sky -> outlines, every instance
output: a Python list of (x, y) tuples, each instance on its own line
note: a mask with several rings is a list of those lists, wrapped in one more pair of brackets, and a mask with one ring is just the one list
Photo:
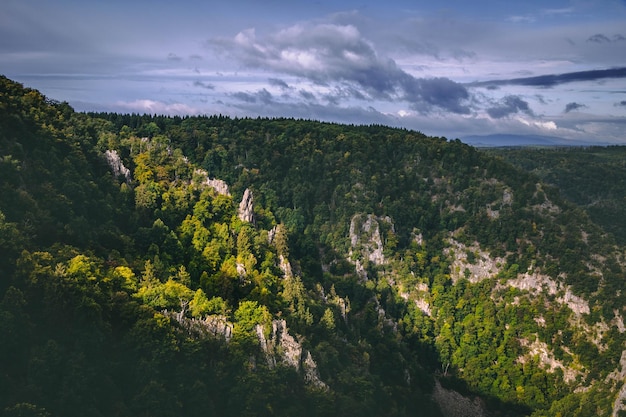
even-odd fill
[(576, 143), (626, 144), (626, 0), (531, 0), (520, 2), (497, 0), (386, 1), (272, 0), (261, 1), (67, 0), (4, 0), (0, 12), (0, 74), (38, 90), (51, 99), (66, 101), (77, 110), (179, 115), (220, 114), (235, 117), (290, 117), (353, 124), (381, 124), (406, 128), (452, 139), (475, 135), (511, 134), (555, 136)]

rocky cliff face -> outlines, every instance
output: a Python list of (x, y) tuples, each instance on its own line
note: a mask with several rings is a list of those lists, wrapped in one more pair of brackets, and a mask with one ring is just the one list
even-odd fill
[(227, 343), (231, 340), (233, 332), (233, 325), (226, 316), (220, 315), (208, 315), (203, 319), (183, 317), (180, 313), (174, 312), (164, 311), (163, 314), (179, 323), (182, 328), (194, 337), (201, 337), (210, 336), (225, 340)]
[(280, 256), (279, 254), (279, 266), (282, 272), (283, 272), (283, 276), (284, 278), (288, 278), (293, 277), (293, 272), (289, 260), (287, 259), (281, 254)]
[(585, 314), (589, 314), (590, 310), (588, 302), (582, 298), (573, 294), (569, 287), (553, 280), (549, 276), (536, 273), (527, 272), (519, 275), (514, 279), (507, 281), (507, 284), (512, 287), (527, 291), (532, 294), (537, 295), (543, 293), (553, 296), (557, 296), (556, 301), (567, 306), (578, 316)]
[[(255, 328), (261, 350), (269, 367), (274, 368), (279, 364), (293, 368), (297, 371), (302, 373), (305, 381), (312, 386), (319, 389), (328, 389), (327, 385), (321, 380), (317, 366), (310, 352), (304, 349), (299, 341), (289, 333), (285, 319), (281, 320), (272, 320), (270, 336), (266, 339), (264, 326), (259, 324)], [(194, 337), (214, 337), (229, 342), (232, 338), (234, 325), (223, 315), (210, 315), (203, 319), (187, 318), (175, 312), (163, 311), (164, 315), (177, 322), (190, 335)]]
[(254, 223), (253, 200), (253, 195), (250, 189), (248, 187), (244, 193), (238, 211), (238, 218), (245, 222)]
[(206, 184), (214, 189), (217, 193), (222, 195), (229, 196), (231, 195), (229, 189), (229, 188), (225, 181), (218, 179), (211, 178), (207, 178), (206, 183)]
[(301, 343), (289, 333), (286, 324), (285, 320), (273, 320), (271, 333), (269, 339), (265, 337), (264, 328), (262, 325), (257, 325), (255, 329), (261, 347), (265, 355), (268, 366), (275, 367), (277, 363), (281, 363), (286, 366), (294, 368), (296, 371), (303, 372), (305, 381), (311, 385), (321, 389), (327, 389), (327, 386), (320, 378), (317, 366), (309, 351), (303, 350)]
[(130, 169), (125, 167), (119, 155), (116, 150), (106, 150), (104, 155), (115, 177), (124, 177), (126, 183), (130, 183), (132, 179)]
[(385, 258), (383, 252), (383, 242), (380, 231), (380, 222), (387, 222), (393, 229), (393, 225), (389, 217), (379, 218), (372, 214), (357, 214), (352, 217), (349, 231), (350, 243), (349, 259), (354, 263), (357, 274), (363, 279), (368, 279), (367, 268), (367, 263), (371, 263), (378, 266), (385, 263)]
[(214, 178), (210, 178), (208, 174), (205, 170), (199, 169), (195, 169), (194, 174), (200, 183), (204, 185), (208, 186), (214, 189), (218, 194), (227, 196), (231, 196), (227, 183), (223, 180)]
[[(506, 260), (502, 258), (494, 258), (488, 253), (482, 250), (477, 243), (469, 247), (459, 242), (452, 238), (448, 240), (450, 246), (444, 250), (444, 254), (450, 257), (452, 262), (451, 267), (451, 277), (454, 283), (465, 276), (471, 283), (476, 283), (487, 278), (493, 277), (501, 271), (501, 266), (506, 264)], [(473, 259), (470, 261), (470, 255)]]

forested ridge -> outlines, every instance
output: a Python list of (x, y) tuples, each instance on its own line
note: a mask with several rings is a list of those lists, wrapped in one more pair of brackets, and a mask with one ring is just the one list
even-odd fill
[(176, 416), (180, 415), (271, 416), (453, 416), (449, 398), (455, 390), (467, 398), (471, 415), (602, 416), (622, 411), (616, 395), (625, 383), (626, 363), (620, 364), (626, 339), (623, 315), (624, 246), (590, 220), (587, 211), (562, 197), (558, 188), (541, 182), (537, 175), (459, 142), (383, 126), (352, 126), (291, 119), (236, 119), (220, 116), (176, 117), (105, 113), (83, 114), (6, 78), (0, 78), (0, 347), (0, 410), (6, 416)]
[(626, 184), (626, 146), (600, 147), (596, 145), (587, 147), (521, 148), (493, 149), (488, 151), (538, 176), (542, 181), (557, 186), (561, 191), (564, 197), (585, 209), (593, 221), (615, 236), (621, 245), (626, 244)]

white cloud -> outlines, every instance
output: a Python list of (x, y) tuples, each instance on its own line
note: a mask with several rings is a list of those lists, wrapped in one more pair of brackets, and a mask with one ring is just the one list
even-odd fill
[(520, 117), (516, 117), (515, 120), (524, 125), (532, 128), (536, 128), (542, 133), (547, 133), (544, 131), (554, 131), (558, 129), (557, 125), (554, 121), (550, 121), (530, 120)]
[(128, 102), (120, 101), (116, 102), (114, 106), (118, 108), (122, 111), (151, 114), (168, 115), (202, 114), (201, 111), (186, 104), (180, 103), (163, 103), (163, 102), (146, 99), (141, 99)]
[(239, 32), (232, 40), (222, 38), (211, 43), (228, 55), (249, 67), (304, 78), (318, 85), (330, 86), (342, 93), (329, 100), (336, 102), (344, 97), (345, 92), (351, 93), (351, 99), (374, 101), (401, 101), (407, 103), (415, 110), (426, 113), (437, 109), (455, 113), (469, 113), (469, 94), (463, 86), (447, 78), (441, 77), (417, 78), (400, 68), (392, 59), (380, 55), (372, 42), (365, 38), (355, 26), (324, 23), (300, 23), (266, 36), (257, 36), (256, 31), (252, 29)]
[[(575, 1), (568, 8), (532, 9), (519, 3), (506, 9), (516, 24), (506, 23), (506, 16), (481, 4), (444, 10), (439, 6), (399, 11), (395, 4), (377, 4), (344, 13), (345, 4), (326, 4), (326, 12), (292, 14), (293, 9), (280, 14), (276, 4), (251, 4), (246, 10), (227, 4), (198, 4), (195, 10), (167, 4), (145, 10), (147, 19), (132, 18), (139, 5), (125, 10), (93, 4), (62, 8), (45, 0), (8, 0), (0, 17), (0, 39), (0, 59), (6, 75), (42, 91), (50, 97), (76, 104), (83, 110), (104, 109), (111, 111), (170, 114), (218, 113), (240, 116), (291, 116), (354, 123), (383, 123), (450, 137), (495, 133), (551, 134), (571, 138), (597, 136), (623, 140), (625, 120), (619, 91), (624, 91), (622, 78), (549, 87), (510, 85), (478, 88), (469, 86), (470, 82), (568, 73), (623, 66), (625, 7), (615, 8), (616, 1), (602, 2), (602, 7), (587, 1)], [(585, 103), (584, 111), (562, 112), (568, 103)]]

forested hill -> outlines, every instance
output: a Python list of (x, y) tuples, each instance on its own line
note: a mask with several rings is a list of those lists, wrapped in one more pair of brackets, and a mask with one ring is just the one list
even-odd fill
[(590, 146), (582, 147), (499, 148), (491, 149), (485, 151), (501, 156), (509, 162), (537, 175), (541, 180), (558, 187), (566, 198), (585, 209), (589, 214), (592, 220), (614, 235), (620, 244), (626, 244), (626, 184), (626, 146), (612, 146), (606, 147)]
[(225, 117), (176, 117), (75, 113), (71, 107), (0, 77), (0, 384), (0, 409), (5, 416), (296, 416), (595, 416), (619, 415), (626, 372), (624, 309), (624, 249), (590, 221), (586, 213), (530, 173), (456, 141), (380, 126), (350, 126), (289, 119), (233, 119)]

